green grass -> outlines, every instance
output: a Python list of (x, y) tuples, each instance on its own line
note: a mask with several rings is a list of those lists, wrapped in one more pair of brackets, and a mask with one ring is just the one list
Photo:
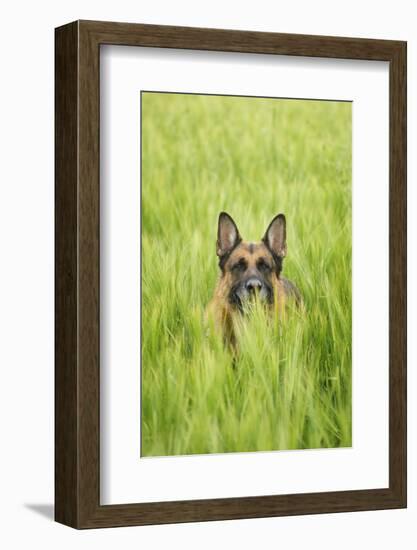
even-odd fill
[[(142, 456), (277, 450), (351, 446), (351, 103), (143, 93), (142, 102)], [(285, 323), (272, 323), (259, 307), (239, 325), (239, 355), (234, 368), (230, 353), (204, 321), (204, 311), (212, 295), (218, 274), (215, 246), (218, 213), (224, 210), (233, 216), (244, 239), (257, 240), (262, 237), (270, 220), (280, 211), (286, 214), (288, 249), (283, 274), (298, 285), (305, 302), (305, 314), (294, 310)]]

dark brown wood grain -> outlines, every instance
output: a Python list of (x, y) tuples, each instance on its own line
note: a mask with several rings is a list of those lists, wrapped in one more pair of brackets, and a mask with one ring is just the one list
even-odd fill
[[(56, 29), (56, 301), (55, 438), (56, 520), (76, 528), (86, 528), (216, 520), (397, 508), (406, 507), (406, 42), (393, 41), (220, 30), (102, 22), (78, 21)], [(389, 339), (390, 348), (389, 413), (389, 487), (382, 489), (254, 497), (100, 506), (99, 419), (100, 358), (99, 353), (99, 302), (100, 296), (99, 265), (99, 139), (99, 53), (101, 44), (109, 44), (315, 57), (389, 61), (390, 67), (390, 314)]]
[(77, 189), (78, 185), (77, 164), (78, 136), (77, 114), (78, 100), (77, 53), (78, 23), (73, 23), (65, 28), (65, 32), (56, 32), (55, 71), (56, 84), (55, 89), (55, 283), (55, 516), (56, 520), (69, 525), (78, 525), (77, 509), (79, 500), (77, 492), (78, 479), (77, 450), (79, 443), (77, 429), (78, 404), (77, 387), (78, 370), (77, 359), (78, 342), (77, 337), (77, 245), (78, 239), (77, 216)]
[(389, 470), (390, 488), (406, 503), (407, 481), (406, 473), (407, 443), (406, 422), (407, 400), (406, 381), (407, 347), (406, 339), (407, 331), (407, 183), (407, 90), (406, 85), (407, 63), (406, 46), (404, 42), (401, 48), (396, 48), (390, 61), (390, 112), (389, 149), (390, 153), (389, 222), (389, 267), (390, 271), (389, 280), (389, 375), (390, 379), (389, 394)]

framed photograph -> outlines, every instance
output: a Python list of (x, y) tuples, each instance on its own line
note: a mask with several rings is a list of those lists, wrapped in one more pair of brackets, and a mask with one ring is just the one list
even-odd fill
[(84, 21), (77, 21), (56, 29), (56, 515), (57, 521), (76, 528), (90, 528), (400, 508), (406, 507), (406, 42)]

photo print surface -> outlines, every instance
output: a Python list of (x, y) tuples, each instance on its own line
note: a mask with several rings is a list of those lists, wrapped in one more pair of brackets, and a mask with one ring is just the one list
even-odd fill
[(141, 453), (141, 457), (348, 447), (352, 445), (352, 102), (150, 92), (141, 92)]

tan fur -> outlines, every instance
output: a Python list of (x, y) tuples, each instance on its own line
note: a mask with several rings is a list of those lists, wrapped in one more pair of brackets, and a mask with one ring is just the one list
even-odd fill
[[(232, 283), (232, 277), (228, 267), (243, 257), (248, 262), (249, 266), (254, 265), (261, 257), (273, 265), (273, 258), (263, 243), (252, 243), (242, 242), (232, 253), (228, 259), (223, 273), (220, 275), (215, 288), (213, 297), (207, 308), (207, 315), (213, 322), (215, 327), (223, 334), (225, 341), (231, 345), (235, 350), (236, 345), (236, 341), (233, 324), (233, 317), (240, 314), (236, 310), (230, 303), (228, 297)], [(282, 280), (274, 272), (271, 277), (271, 281), (274, 295), (274, 301), (270, 308), (280, 319), (285, 315), (285, 307), (288, 297)]]

